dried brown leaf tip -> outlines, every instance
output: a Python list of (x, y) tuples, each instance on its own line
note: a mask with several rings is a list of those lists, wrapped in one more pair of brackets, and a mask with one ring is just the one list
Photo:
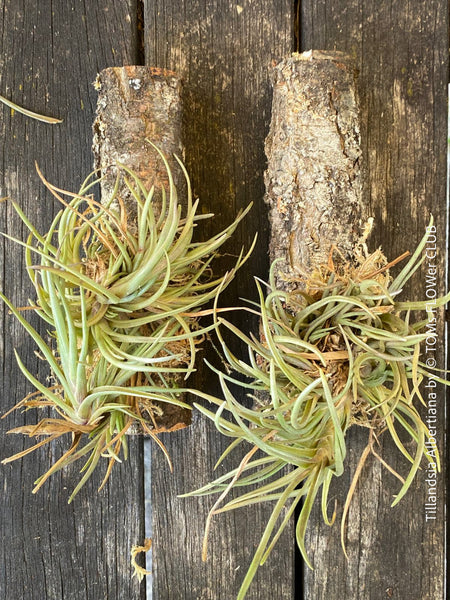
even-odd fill
[[(189, 408), (182, 398), (184, 382), (195, 369), (195, 359), (200, 342), (217, 324), (204, 325), (199, 318), (205, 314), (204, 306), (226, 287), (249, 254), (240, 253), (233, 269), (223, 276), (213, 276), (212, 264), (221, 246), (232, 234), (249, 209), (241, 213), (231, 225), (203, 243), (193, 239), (194, 227), (206, 216), (196, 214), (199, 201), (193, 201), (188, 176), (180, 161), (187, 183), (187, 210), (183, 216), (166, 157), (159, 153), (167, 170), (168, 190), (161, 189), (162, 205), (154, 203), (155, 188), (147, 189), (137, 175), (122, 165), (117, 165), (117, 184), (111, 197), (99, 204), (91, 193), (98, 180), (94, 174), (88, 177), (78, 193), (65, 192), (41, 178), (62, 208), (44, 235), (39, 233), (16, 202), (13, 206), (30, 232), (26, 242), (14, 240), (25, 248), (27, 271), (36, 291), (36, 300), (31, 307), (50, 329), (52, 342), (47, 342), (4, 295), (0, 296), (33, 339), (51, 371), (51, 386), (39, 381), (16, 354), (20, 369), (36, 390), (15, 406), (23, 409), (51, 407), (53, 416), (39, 420), (35, 425), (15, 428), (13, 432), (46, 439), (3, 462), (14, 460), (61, 436), (69, 435), (69, 449), (37, 480), (34, 491), (38, 490), (52, 473), (78, 460), (84, 460), (81, 479), (69, 499), (75, 496), (103, 457), (107, 460), (105, 483), (113, 465), (127, 457), (126, 433), (136, 422), (162, 446), (155, 434), (155, 420), (168, 404)], [(125, 186), (135, 205), (128, 208), (116, 196), (120, 186)], [(125, 227), (129, 209), (137, 216), (133, 227)]]
[[(261, 502), (273, 502), (274, 508), (239, 593), (238, 600), (244, 598), (259, 565), (265, 562), (289, 519), (299, 507), (296, 531), (297, 543), (307, 564), (311, 566), (305, 544), (305, 533), (312, 507), (320, 491), (323, 519), (331, 525), (336, 517), (327, 515), (328, 493), (332, 478), (342, 475), (347, 450), (346, 435), (351, 426), (367, 427), (369, 440), (349, 490), (342, 521), (342, 544), (348, 506), (365, 461), (371, 453), (401, 481), (393, 505), (397, 504), (407, 491), (423, 461), (432, 463), (439, 470), (439, 455), (434, 440), (418, 411), (418, 404), (424, 401), (418, 387), (425, 376), (449, 385), (421, 360), (420, 345), (429, 334), (422, 312), (427, 310), (427, 302), (403, 302), (398, 299), (405, 284), (422, 262), (421, 256), (427, 239), (427, 235), (394, 279), (388, 269), (399, 261), (388, 262), (379, 249), (370, 255), (362, 246), (354, 264), (346, 265), (333, 259), (310, 275), (303, 290), (283, 291), (275, 287), (276, 263), (272, 265), (270, 283), (265, 286), (258, 280), (259, 307), (254, 310), (260, 316), (262, 336), (246, 335), (217, 313), (218, 334), (230, 371), (223, 373), (218, 371), (223, 393), (222, 399), (202, 395), (218, 407), (215, 412), (196, 404), (199, 410), (215, 422), (218, 429), (232, 440), (219, 462), (238, 447), (247, 449), (245, 455), (230, 472), (191, 494), (220, 494), (207, 522), (206, 535), (213, 515)], [(410, 465), (404, 476), (397, 474), (376, 449), (377, 439), (384, 431)], [(234, 334), (248, 346), (248, 361), (241, 360), (231, 352), (221, 333), (225, 329)], [(229, 384), (246, 388), (254, 406), (239, 402)], [(450, 300), (448, 294), (433, 304), (433, 310)], [(238, 493), (224, 505), (225, 498), (233, 487)]]

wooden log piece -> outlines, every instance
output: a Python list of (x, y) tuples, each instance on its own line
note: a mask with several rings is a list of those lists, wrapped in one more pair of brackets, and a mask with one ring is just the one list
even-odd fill
[[(174, 72), (164, 69), (142, 66), (125, 66), (104, 69), (98, 74), (94, 86), (98, 90), (97, 113), (93, 128), (93, 141), (94, 167), (100, 170), (104, 178), (101, 183), (101, 195), (105, 200), (110, 197), (116, 182), (116, 173), (115, 164), (118, 162), (133, 170), (149, 190), (154, 184), (156, 200), (162, 184), (167, 188), (167, 176), (163, 162), (156, 152), (146, 140), (149, 140), (159, 148), (167, 158), (176, 185), (183, 185), (179, 167), (173, 155), (182, 156), (181, 125), (180, 80)], [(127, 207), (131, 221), (136, 203), (132, 200), (127, 202), (129, 191), (123, 186), (119, 192)], [(184, 199), (180, 193), (180, 203)]]
[[(172, 70), (144, 66), (122, 66), (103, 69), (98, 75), (94, 84), (98, 92), (97, 112), (93, 127), (94, 169), (99, 169), (103, 178), (101, 182), (101, 200), (106, 202), (113, 193), (117, 174), (116, 163), (120, 163), (134, 171), (148, 190), (155, 186), (153, 201), (156, 213), (160, 205), (162, 185), (168, 192), (168, 177), (163, 161), (156, 151), (147, 140), (153, 143), (166, 156), (178, 194), (178, 202), (183, 206), (185, 199), (184, 177), (174, 155), (182, 156), (181, 125), (180, 80)], [(155, 432), (172, 431), (190, 425), (190, 411), (170, 404), (160, 404), (162, 416), (154, 415), (156, 423)], [(132, 228), (136, 215), (136, 203), (125, 184), (119, 186), (118, 195), (123, 201), (127, 211), (128, 226)], [(181, 384), (182, 376), (173, 373), (171, 381)]]
[[(274, 271), (276, 288), (286, 291), (304, 288), (308, 273), (321, 266), (329, 264), (331, 253), (334, 263), (352, 262), (355, 257), (355, 248), (361, 240), (367, 215), (362, 196), (359, 105), (355, 85), (355, 73), (351, 58), (340, 52), (309, 51), (301, 54), (296, 53), (278, 63), (272, 70), (273, 96), (271, 125), (265, 146), (268, 164), (265, 174), (266, 193), (265, 199), (269, 206), (270, 236), (270, 259), (279, 261)], [(311, 543), (310, 531), (323, 516), (315, 514), (308, 526), (306, 547), (314, 565), (319, 549), (327, 553), (327, 540), (322, 531), (322, 538)], [(258, 398), (265, 403), (271, 400), (266, 393)], [(313, 596), (305, 595), (308, 600), (312, 600)]]
[(355, 91), (355, 72), (350, 58), (339, 52), (308, 51), (280, 61), (272, 71), (273, 94), (272, 121), (265, 147), (269, 165), (265, 174), (266, 200), (270, 208), (269, 218), (271, 227), (270, 260), (280, 259), (276, 275), (277, 286), (283, 289), (292, 289), (300, 286), (303, 272), (327, 263), (332, 247), (337, 247), (344, 260), (351, 260), (353, 248), (360, 236), (365, 213), (361, 193), (360, 162), (361, 157), (357, 98)]

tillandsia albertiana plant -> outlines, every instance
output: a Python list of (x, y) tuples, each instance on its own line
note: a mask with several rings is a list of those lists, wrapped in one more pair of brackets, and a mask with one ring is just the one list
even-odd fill
[[(397, 298), (405, 284), (421, 263), (421, 253), (426, 242), (426, 235), (412, 256), (394, 280), (389, 274), (389, 265), (380, 250), (369, 255), (363, 245), (355, 264), (337, 268), (332, 261), (309, 276), (304, 291), (277, 291), (274, 281), (275, 262), (272, 266), (267, 296), (257, 280), (260, 304), (256, 311), (261, 321), (261, 337), (247, 336), (226, 319), (216, 316), (219, 325), (233, 332), (248, 346), (249, 361), (245, 362), (231, 353), (218, 329), (219, 338), (231, 371), (219, 374), (225, 400), (208, 397), (219, 408), (214, 412), (196, 405), (199, 410), (213, 420), (220, 432), (233, 439), (219, 461), (244, 442), (250, 444), (250, 449), (235, 469), (190, 495), (221, 494), (210, 513), (206, 526), (203, 553), (206, 558), (206, 542), (212, 516), (244, 506), (270, 501), (275, 503), (271, 516), (241, 587), (238, 599), (244, 598), (259, 565), (264, 563), (297, 506), (302, 502), (296, 526), (297, 544), (306, 562), (310, 566), (305, 545), (305, 532), (313, 504), (321, 488), (323, 519), (331, 525), (336, 515), (327, 516), (327, 498), (332, 477), (343, 474), (346, 451), (346, 434), (351, 425), (369, 428), (369, 443), (361, 459), (345, 503), (342, 521), (341, 538), (344, 549), (344, 526), (349, 503), (364, 462), (371, 451), (402, 483), (393, 505), (397, 504), (406, 493), (425, 455), (439, 467), (437, 447), (432, 454), (425, 453), (426, 443), (435, 444), (417, 409), (417, 400), (422, 401), (419, 386), (424, 376), (430, 375), (420, 359), (420, 344), (430, 333), (424, 331), (428, 319), (414, 322), (413, 315), (426, 309), (426, 302), (400, 302)], [(398, 449), (412, 465), (405, 478), (394, 471), (374, 449), (374, 440), (384, 431), (389, 433)], [(245, 387), (253, 401), (253, 407), (244, 406), (233, 395), (228, 382)], [(249, 486), (253, 488), (222, 504), (231, 489)], [(450, 299), (447, 295), (434, 305), (442, 305)], [(412, 455), (408, 447), (416, 448)], [(436, 380), (447, 383), (433, 375)]]
[[(40, 353), (51, 369), (51, 385), (44, 385), (31, 374), (16, 353), (20, 369), (36, 389), (14, 407), (23, 409), (52, 407), (54, 414), (31, 425), (21, 426), (11, 431), (45, 439), (2, 462), (14, 460), (68, 433), (71, 441), (69, 448), (36, 483), (34, 491), (38, 490), (51, 474), (86, 456), (81, 480), (70, 497), (70, 501), (89, 477), (102, 456), (110, 460), (104, 482), (121, 453), (127, 455), (126, 432), (136, 422), (158, 441), (152, 430), (155, 417), (166, 403), (190, 408), (179, 398), (184, 389), (180, 382), (193, 372), (197, 346), (216, 323), (201, 327), (198, 319), (207, 312), (201, 308), (227, 285), (248, 255), (240, 254), (233, 269), (222, 277), (212, 276), (211, 263), (220, 247), (232, 234), (248, 209), (223, 231), (204, 242), (193, 242), (193, 229), (199, 221), (213, 215), (197, 215), (198, 200), (193, 202), (187, 173), (179, 160), (187, 182), (187, 213), (183, 217), (169, 166), (163, 154), (158, 150), (168, 174), (168, 193), (161, 187), (161, 203), (153, 203), (155, 188), (148, 190), (134, 173), (122, 165), (118, 165), (117, 183), (111, 197), (103, 204), (96, 202), (91, 194), (92, 188), (98, 181), (94, 174), (88, 177), (77, 195), (56, 188), (41, 177), (47, 187), (63, 206), (44, 236), (39, 233), (17, 204), (12, 204), (30, 232), (26, 242), (16, 241), (25, 247), (27, 269), (38, 298), (30, 307), (49, 325), (51, 340), (48, 344), (2, 293), (0, 296), (37, 344)], [(132, 211), (125, 206), (118, 193), (120, 182), (125, 184), (135, 202)], [(128, 210), (137, 216), (131, 225), (127, 220)]]

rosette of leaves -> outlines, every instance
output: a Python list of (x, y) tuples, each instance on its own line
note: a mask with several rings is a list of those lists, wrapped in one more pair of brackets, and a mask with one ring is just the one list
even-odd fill
[[(294, 511), (299, 507), (296, 529), (297, 544), (307, 564), (311, 567), (305, 546), (305, 533), (312, 507), (320, 492), (324, 522), (331, 525), (335, 517), (327, 516), (327, 499), (332, 478), (343, 474), (346, 451), (346, 433), (351, 426), (363, 426), (369, 430), (369, 443), (362, 456), (347, 496), (341, 526), (341, 538), (344, 550), (344, 527), (348, 507), (364, 462), (371, 452), (402, 482), (393, 504), (397, 504), (406, 493), (423, 459), (439, 462), (437, 447), (433, 458), (425, 452), (425, 442), (435, 443), (417, 409), (417, 402), (423, 402), (419, 388), (423, 376), (430, 375), (420, 359), (420, 344), (428, 335), (422, 311), (426, 310), (426, 302), (400, 302), (397, 297), (421, 262), (421, 253), (426, 242), (426, 235), (412, 257), (394, 280), (389, 276), (389, 265), (380, 250), (370, 255), (361, 251), (355, 265), (336, 267), (332, 260), (310, 276), (303, 291), (286, 292), (276, 289), (273, 276), (276, 264), (272, 265), (271, 282), (265, 296), (261, 283), (256, 281), (260, 302), (255, 312), (260, 316), (261, 331), (259, 336), (245, 334), (224, 318), (216, 317), (220, 326), (232, 332), (248, 346), (248, 361), (241, 360), (230, 351), (218, 329), (218, 334), (230, 371), (219, 374), (224, 400), (202, 395), (218, 406), (215, 412), (196, 404), (201, 412), (214, 421), (219, 431), (232, 440), (218, 463), (239, 446), (251, 446), (244, 457), (233, 470), (189, 495), (220, 494), (209, 515), (206, 526), (203, 553), (205, 559), (207, 537), (213, 515), (262, 502), (274, 502), (274, 507), (239, 593), (238, 600), (244, 598), (259, 565), (264, 563)], [(391, 436), (398, 450), (410, 463), (409, 471), (403, 478), (375, 451), (374, 440), (384, 431)], [(253, 405), (247, 407), (237, 400), (230, 384), (242, 386), (248, 390)], [(237, 493), (226, 504), (222, 503), (233, 488)], [(450, 300), (447, 296), (438, 300), (434, 308)], [(448, 382), (432, 374), (435, 379), (444, 383)]]
[[(44, 339), (4, 295), (0, 296), (33, 339), (51, 371), (52, 385), (46, 385), (36, 379), (16, 354), (20, 369), (37, 390), (17, 404), (15, 408), (51, 408), (52, 415), (41, 419), (34, 425), (21, 426), (11, 431), (45, 439), (2, 462), (14, 460), (68, 433), (71, 441), (68, 449), (36, 483), (35, 492), (52, 473), (82, 458), (86, 458), (81, 479), (71, 496), (69, 502), (89, 477), (102, 456), (109, 460), (105, 482), (114, 463), (127, 454), (126, 433), (136, 422), (159, 442), (154, 433), (155, 419), (167, 403), (190, 408), (181, 398), (181, 381), (192, 373), (199, 343), (215, 325), (201, 326), (198, 319), (207, 312), (203, 307), (226, 286), (248, 255), (239, 254), (233, 269), (222, 277), (212, 276), (211, 264), (220, 247), (231, 235), (247, 211), (240, 214), (230, 226), (204, 242), (193, 241), (193, 231), (199, 221), (213, 215), (197, 215), (198, 201), (193, 202), (188, 175), (179, 160), (187, 181), (187, 208), (183, 217), (168, 162), (159, 150), (167, 171), (168, 194), (162, 186), (158, 203), (154, 203), (155, 189), (148, 190), (134, 173), (122, 165), (117, 165), (117, 184), (111, 197), (103, 204), (96, 202), (91, 192), (98, 180), (91, 174), (77, 194), (65, 192), (43, 180), (47, 187), (63, 206), (45, 235), (41, 235), (15, 202), (13, 206), (30, 232), (26, 242), (14, 240), (25, 247), (27, 270), (38, 296), (31, 307), (49, 326), (50, 342)], [(136, 205), (126, 207), (119, 194), (120, 183), (125, 185)], [(136, 216), (132, 223), (128, 223), (128, 211)]]

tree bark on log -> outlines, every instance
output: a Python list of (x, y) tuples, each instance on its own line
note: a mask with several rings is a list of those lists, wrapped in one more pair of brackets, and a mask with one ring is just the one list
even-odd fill
[[(185, 200), (185, 185), (184, 176), (173, 154), (182, 156), (181, 129), (182, 112), (180, 98), (181, 83), (177, 75), (169, 70), (144, 66), (108, 67), (99, 73), (94, 85), (98, 91), (97, 112), (93, 127), (94, 168), (100, 170), (101, 180), (101, 201), (106, 202), (111, 197), (116, 184), (117, 170), (115, 165), (119, 163), (135, 172), (148, 191), (154, 186), (153, 206), (157, 215), (160, 209), (162, 186), (168, 192), (168, 175), (162, 159), (149, 142), (153, 143), (164, 155), (168, 162), (178, 194), (178, 202), (183, 207)], [(163, 415), (153, 415), (156, 423), (155, 432), (172, 431), (189, 425), (191, 420), (190, 411), (170, 404), (159, 405)], [(128, 188), (123, 184), (119, 186), (118, 195), (124, 202), (130, 227), (136, 219), (136, 203)], [(169, 377), (175, 383), (181, 384), (182, 376), (176, 373)], [(131, 433), (142, 432), (139, 427)]]
[(280, 259), (275, 273), (277, 287), (290, 290), (301, 286), (302, 276), (322, 264), (327, 264), (332, 247), (336, 247), (339, 251), (332, 259), (351, 260), (354, 246), (360, 237), (365, 214), (361, 192), (360, 161), (361, 157), (358, 109), (355, 86), (355, 72), (350, 58), (341, 52), (308, 51), (280, 61), (272, 71), (273, 94), (272, 119), (265, 147), (269, 165), (265, 174), (266, 200), (270, 208), (269, 217), (271, 229), (270, 248), (270, 260)]
[[(109, 198), (116, 182), (116, 171), (114, 165), (118, 162), (134, 171), (149, 190), (154, 184), (156, 203), (160, 187), (169, 185), (163, 162), (155, 150), (146, 140), (156, 145), (166, 157), (173, 175), (175, 184), (183, 187), (183, 178), (174, 155), (182, 156), (181, 130), (182, 111), (180, 99), (181, 81), (174, 72), (169, 70), (143, 66), (125, 66), (104, 69), (99, 74), (94, 84), (99, 93), (97, 105), (97, 113), (93, 128), (94, 135), (93, 139), (94, 169), (101, 169), (101, 174), (104, 178), (101, 183), (101, 198)], [(123, 186), (119, 192), (129, 212), (130, 219), (133, 219), (135, 200), (126, 201), (129, 193)], [(180, 199), (182, 204), (182, 193)]]

